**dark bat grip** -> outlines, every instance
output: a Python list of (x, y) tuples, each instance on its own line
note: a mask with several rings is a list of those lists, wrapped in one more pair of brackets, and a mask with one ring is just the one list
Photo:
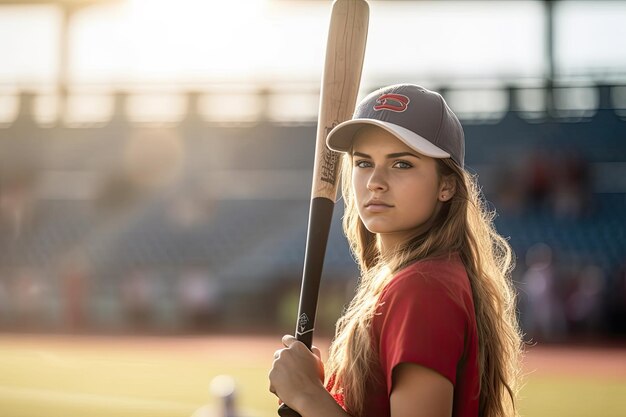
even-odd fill
[[(317, 197), (312, 199), (310, 210), (302, 285), (300, 297), (298, 317), (296, 327), (296, 338), (311, 349), (312, 341), (322, 269), (335, 202), (326, 198)], [(298, 413), (290, 408), (286, 404), (282, 404), (277, 411), (280, 417), (301, 417)]]
[(295, 336), (311, 350), (321, 277), (326, 249), (332, 218), (334, 206), (334, 201), (323, 197), (312, 198), (310, 209), (302, 282)]
[(300, 414), (295, 411), (284, 404), (282, 404), (278, 409), (278, 413), (280, 417), (301, 417)]

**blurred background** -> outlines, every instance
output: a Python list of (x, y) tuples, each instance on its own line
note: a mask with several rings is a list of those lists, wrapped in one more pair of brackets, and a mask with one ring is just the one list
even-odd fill
[[(78, 338), (145, 335), (151, 342), (194, 336), (194, 343), (212, 335), (277, 336), (293, 332), (303, 262), (319, 90), (331, 1), (286, 0), (212, 1), (176, 0), (0, 0), (0, 339), (18, 363), (32, 363), (29, 348), (47, 346), (47, 336)], [(496, 226), (514, 248), (517, 264), (513, 277), (519, 290), (519, 318), (528, 340), (547, 347), (591, 346), (618, 349), (613, 366), (622, 372), (610, 398), (626, 393), (626, 153), (626, 1), (371, 1), (369, 34), (360, 96), (389, 83), (411, 82), (441, 92), (462, 121), (466, 134), (466, 167), (477, 175), (487, 200), (497, 213)], [(339, 226), (343, 208), (338, 203), (327, 254), (316, 330), (321, 337), (332, 337), (334, 323), (353, 291), (357, 272)], [(0, 382), (0, 408), (5, 416), (30, 415), (14, 388), (19, 374), (23, 387), (33, 387), (33, 379), (14, 368)], [(270, 359), (259, 366), (266, 372)]]

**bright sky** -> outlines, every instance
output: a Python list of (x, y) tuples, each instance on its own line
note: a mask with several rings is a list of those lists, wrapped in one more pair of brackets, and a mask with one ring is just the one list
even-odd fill
[[(135, 82), (210, 83), (224, 80), (281, 83), (301, 81), (319, 83), (331, 1), (230, 0), (128, 0), (117, 4), (91, 7), (78, 13), (71, 24), (70, 78), (73, 83), (100, 84)], [(545, 70), (543, 3), (538, 1), (478, 2), (470, 1), (410, 2), (370, 1), (370, 27), (363, 76), (365, 81), (406, 80), (410, 78), (448, 79), (469, 78), (540, 78)], [(626, 79), (626, 1), (562, 1), (557, 7), (556, 70), (565, 75), (617, 74)], [(52, 6), (0, 6), (0, 85), (54, 83), (59, 71), (58, 44), (61, 13)]]

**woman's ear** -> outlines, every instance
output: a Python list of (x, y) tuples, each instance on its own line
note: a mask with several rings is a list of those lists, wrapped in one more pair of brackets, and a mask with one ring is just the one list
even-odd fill
[(443, 202), (449, 201), (454, 195), (456, 191), (456, 183), (453, 175), (449, 175), (445, 176), (441, 176), (438, 199)]

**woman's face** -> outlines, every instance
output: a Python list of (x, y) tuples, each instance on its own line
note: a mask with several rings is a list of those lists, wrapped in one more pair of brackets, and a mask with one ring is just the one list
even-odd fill
[(438, 211), (442, 201), (447, 200), (451, 196), (445, 196), (446, 189), (440, 182), (435, 159), (421, 154), (406, 145), (384, 129), (372, 126), (367, 126), (359, 131), (353, 143), (352, 162), (352, 185), (361, 220), (370, 232), (379, 234), (383, 247), (391, 249), (428, 229), (430, 220), (434, 218), (434, 214)]

